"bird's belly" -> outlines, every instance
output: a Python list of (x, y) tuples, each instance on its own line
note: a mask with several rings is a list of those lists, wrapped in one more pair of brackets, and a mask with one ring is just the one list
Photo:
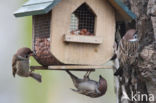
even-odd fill
[(17, 70), (17, 74), (20, 76), (28, 77), (29, 73), (29, 62), (25, 61), (18, 61), (16, 65)]
[(97, 87), (97, 84), (92, 82), (93, 83), (87, 82), (84, 82), (80, 83), (78, 87), (80, 87), (77, 89), (84, 90), (95, 91)]

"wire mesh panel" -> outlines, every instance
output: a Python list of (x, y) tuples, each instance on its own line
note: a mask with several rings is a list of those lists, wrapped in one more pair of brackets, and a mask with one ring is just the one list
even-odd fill
[(49, 14), (37, 15), (33, 16), (33, 24), (34, 28), (33, 26), (34, 30), (34, 36), (37, 37), (46, 37), (44, 38), (50, 37), (50, 26), (51, 16), (51, 12), (47, 13)]
[(71, 31), (76, 30), (78, 30), (78, 25), (79, 19), (75, 16), (77, 15), (73, 14), (71, 16), (71, 20), (70, 29)]
[(34, 51), (36, 55), (35, 54), (35, 58), (38, 62), (40, 64), (44, 66), (56, 65), (61, 64), (51, 53), (50, 50), (50, 28), (51, 16), (51, 12), (49, 12), (49, 13), (41, 15), (37, 15), (33, 16), (33, 51)]
[(96, 16), (89, 6), (85, 3), (83, 4), (78, 8), (75, 10), (71, 16), (71, 24), (70, 26), (71, 34), (75, 34), (86, 35), (94, 35), (95, 19)]

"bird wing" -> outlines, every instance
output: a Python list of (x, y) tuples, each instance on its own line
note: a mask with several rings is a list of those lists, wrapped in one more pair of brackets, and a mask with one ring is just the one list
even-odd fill
[(128, 64), (126, 63), (131, 64), (135, 61), (137, 54), (138, 46), (138, 42), (133, 42), (135, 43), (131, 42), (128, 42), (124, 40), (121, 40), (119, 47), (118, 53), (120, 54), (118, 55), (120, 63), (124, 64)]
[(117, 75), (122, 76), (123, 72), (123, 68), (127, 67), (127, 66), (129, 63), (128, 59), (129, 61), (130, 57), (129, 59), (129, 53), (130, 47), (128, 46), (130, 46), (129, 42), (123, 39), (121, 39), (119, 45), (117, 52), (117, 57), (119, 62), (119, 66), (115, 73), (114, 74), (115, 76), (119, 76)]
[(82, 90), (77, 93), (79, 93), (93, 98), (100, 96), (100, 94), (94, 91), (84, 90)]
[(127, 41), (123, 40), (121, 40), (119, 45), (118, 52), (118, 56), (120, 63), (121, 63), (125, 64), (128, 56), (128, 52), (127, 48), (128, 50), (127, 45), (128, 47)]
[(17, 70), (16, 65), (18, 58), (17, 60), (17, 55), (14, 55), (12, 61), (12, 73), (15, 78), (15, 76)]

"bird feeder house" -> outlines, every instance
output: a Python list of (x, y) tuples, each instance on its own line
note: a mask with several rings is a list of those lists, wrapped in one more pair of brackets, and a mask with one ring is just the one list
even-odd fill
[(113, 53), (113, 46), (115, 37), (116, 27), (116, 21), (127, 21), (137, 18), (123, 3), (118, 0), (30, 0), (24, 4), (21, 8), (17, 10), (14, 14), (17, 17), (32, 16), (33, 26), (33, 46), (32, 44), (33, 49), (36, 53), (36, 58), (39, 63), (45, 66), (56, 65), (60, 65), (64, 64), (67, 65), (71, 64), (78, 65), (100, 65), (104, 64), (112, 57)]

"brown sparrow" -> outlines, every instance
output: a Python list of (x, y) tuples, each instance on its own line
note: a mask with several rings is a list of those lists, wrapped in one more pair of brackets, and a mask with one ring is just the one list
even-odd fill
[(119, 76), (117, 75), (121, 76), (123, 73), (123, 69), (121, 68), (125, 68), (126, 65), (128, 68), (128, 65), (134, 64), (136, 60), (137, 56), (138, 44), (139, 44), (138, 41), (138, 35), (136, 30), (135, 29), (131, 29), (129, 30), (128, 30), (121, 40), (119, 44), (118, 50), (117, 53), (117, 57), (119, 61), (120, 66), (118, 70), (114, 73), (115, 76)]
[(16, 74), (22, 77), (31, 77), (38, 81), (39, 82), (41, 82), (41, 75), (34, 73), (33, 74), (30, 70), (29, 72), (29, 57), (32, 56), (33, 56), (33, 52), (28, 48), (24, 47), (25, 48), (20, 48), (13, 57), (12, 62), (12, 71), (14, 78)]
[(66, 72), (69, 74), (72, 80), (74, 85), (77, 89), (78, 90), (72, 89), (72, 90), (78, 93), (94, 98), (99, 97), (105, 94), (105, 93), (107, 89), (107, 83), (105, 79), (100, 75), (99, 78), (99, 82), (93, 81), (95, 80), (90, 80), (89, 76), (90, 72), (87, 72), (83, 79), (80, 79), (67, 70)]

